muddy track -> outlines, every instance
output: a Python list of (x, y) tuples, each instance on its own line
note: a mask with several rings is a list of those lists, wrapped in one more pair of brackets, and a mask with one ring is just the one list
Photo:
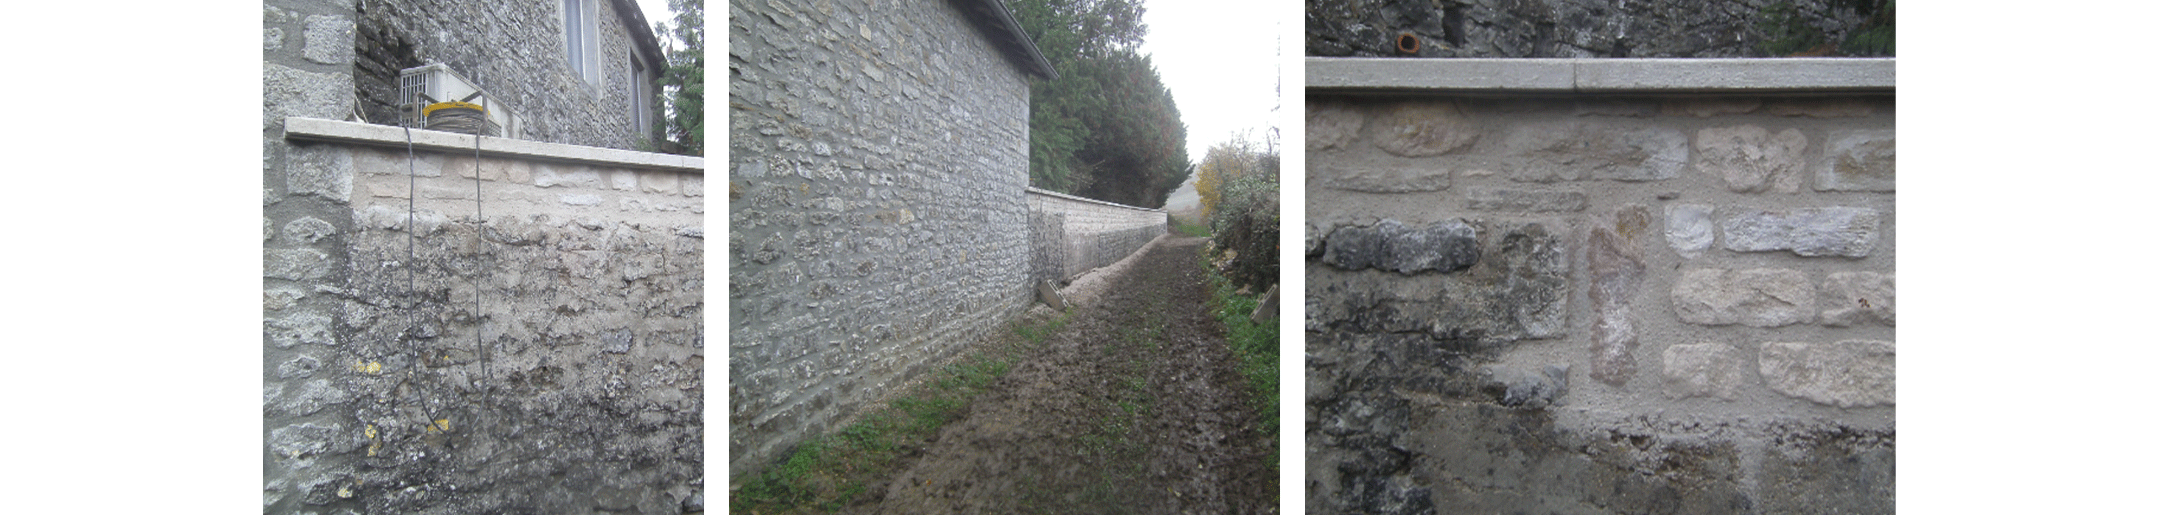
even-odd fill
[(1266, 462), (1276, 444), (1255, 433), (1256, 416), (1217, 323), (1206, 312), (1204, 282), (1197, 255), (1205, 239), (1173, 236), (1153, 246), (1092, 305), (1075, 307), (1067, 327), (1034, 348), (972, 405), (964, 416), (943, 428), (923, 451), (885, 483), (875, 485), (845, 512), (892, 514), (1117, 513), (1150, 514), (1279, 513), (1277, 475)]

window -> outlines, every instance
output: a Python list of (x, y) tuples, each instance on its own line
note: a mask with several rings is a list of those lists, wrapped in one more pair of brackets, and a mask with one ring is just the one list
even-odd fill
[(631, 102), (633, 128), (636, 134), (651, 139), (656, 125), (654, 110), (653, 72), (633, 53), (631, 57), (633, 90)]
[(600, 82), (598, 59), (598, 33), (595, 23), (594, 0), (564, 0), (562, 12), (567, 60), (572, 71), (577, 74), (589, 85), (597, 86)]

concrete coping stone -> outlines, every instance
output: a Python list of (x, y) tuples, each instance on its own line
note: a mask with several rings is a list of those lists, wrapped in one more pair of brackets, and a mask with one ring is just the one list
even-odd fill
[(1843, 93), (1864, 92), (1893, 93), (1895, 89), (1895, 58), (1773, 58), (1751, 59), (1703, 58), (1609, 59), (1545, 58), (1539, 59), (1422, 58), (1306, 58), (1306, 88), (1332, 92), (1381, 91), (1393, 93), (1414, 92), (1447, 93)]
[(1026, 192), (1030, 194), (1035, 194), (1114, 207), (1145, 212), (1167, 212), (1161, 209), (1144, 208), (1126, 205), (1095, 199), (1084, 198), (1071, 195), (1032, 187), (1027, 187)]
[[(479, 152), (483, 157), (512, 158), (576, 163), (614, 167), (697, 173), (704, 173), (703, 157), (675, 155), (485, 136), (480, 136)], [(408, 140), (402, 127), (312, 118), (289, 117), (285, 120), (284, 138), (294, 140), (357, 144), (402, 149)], [(412, 128), (411, 141), (413, 149), (470, 154), (474, 147), (473, 135)]]

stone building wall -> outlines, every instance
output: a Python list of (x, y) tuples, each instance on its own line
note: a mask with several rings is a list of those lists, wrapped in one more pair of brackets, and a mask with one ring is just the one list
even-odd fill
[(1051, 258), (1053, 263), (1038, 263), (1047, 273), (1040, 278), (1064, 282), (1088, 271), (1114, 263), (1130, 255), (1158, 236), (1167, 233), (1167, 212), (1159, 209), (1140, 208), (1031, 188), (1027, 192), (1027, 203), (1032, 217), (1054, 217), (1062, 226), (1032, 239), (1038, 257), (1062, 253)]
[(598, 149), (487, 138), (476, 162), (470, 136), (413, 130), (420, 148), (408, 154), (399, 128), (289, 117), (286, 121), (286, 185), (301, 192), (275, 199), (279, 212), (265, 220), (265, 511), (282, 513), (321, 509), (368, 513), (590, 512), (615, 509), (670, 514), (701, 508), (703, 445), (703, 177), (696, 159), (671, 156), (679, 165), (654, 165), (643, 153), (621, 151), (573, 160)]
[[(356, 82), (361, 112), (370, 123), (398, 125), (397, 84), (399, 70), (439, 61), (492, 95), (491, 102), (501, 102), (524, 121), (521, 139), (620, 149), (650, 148), (644, 136), (651, 128), (635, 126), (632, 96), (637, 90), (633, 80), (654, 80), (666, 64), (655, 48), (646, 51), (629, 30), (633, 26), (649, 27), (650, 20), (625, 20), (612, 0), (590, 0), (599, 37), (600, 84), (592, 85), (579, 76), (568, 63), (562, 17), (563, 0), (474, 1), (470, 0), (348, 0), (356, 14), (341, 26), (354, 49), (345, 54)], [(648, 120), (659, 118), (657, 98), (647, 102)], [(643, 59), (644, 75), (634, 73), (633, 59)]]
[(934, 0), (871, 3), (751, 0), (729, 3), (729, 192), (731, 472), (738, 476), (758, 470), (794, 445), (831, 428), (872, 400), (950, 357), (1031, 303), (1027, 182), (1029, 77), (953, 2)]
[[(1895, 506), (1895, 102), (1891, 85), (1858, 92), (1794, 87), (1510, 94), (1505, 86), (1414, 91), (1375, 84), (1355, 96), (1326, 88), (1307, 91), (1306, 273), (1308, 508), (1312, 513), (1705, 513), (1888, 512)], [(1677, 77), (1664, 63), (1634, 61), (1636, 77)], [(1773, 63), (1752, 70), (1778, 74)]]

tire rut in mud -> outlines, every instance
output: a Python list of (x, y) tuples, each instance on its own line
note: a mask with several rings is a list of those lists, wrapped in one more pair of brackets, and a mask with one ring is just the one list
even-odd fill
[(1152, 247), (1093, 305), (1076, 307), (1066, 328), (1035, 348), (968, 408), (968, 414), (944, 427), (915, 461), (845, 512), (911, 514), (920, 513), (1278, 513), (1278, 484), (1268, 459), (1277, 444), (1255, 432), (1259, 422), (1217, 322), (1209, 315), (1198, 249), (1207, 240), (1172, 236)]

